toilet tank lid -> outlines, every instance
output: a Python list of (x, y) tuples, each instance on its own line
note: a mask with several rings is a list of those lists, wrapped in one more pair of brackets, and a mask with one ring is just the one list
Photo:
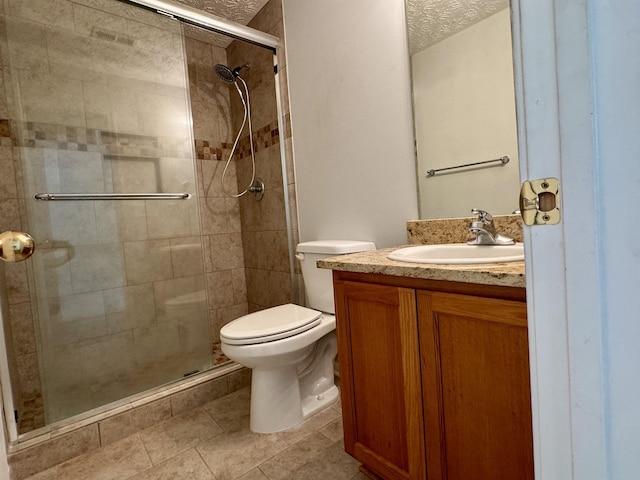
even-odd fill
[(336, 254), (335, 255), (375, 250), (376, 246), (373, 242), (352, 240), (318, 240), (299, 243), (297, 246), (297, 252), (302, 253)]

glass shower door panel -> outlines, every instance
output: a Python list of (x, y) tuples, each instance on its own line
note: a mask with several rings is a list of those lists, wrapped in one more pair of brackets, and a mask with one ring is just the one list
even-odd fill
[[(39, 370), (47, 424), (211, 367), (212, 358), (197, 199), (185, 56), (179, 23), (115, 0), (72, 1), (58, 0), (55, 5), (39, 1), (36, 8), (29, 7), (30, 2), (12, 2), (5, 13), (9, 61), (5, 77), (13, 93), (10, 107), (18, 144), (14, 150), (20, 158), (28, 226), (38, 245), (31, 264), (32, 310), (38, 314), (35, 324)], [(192, 195), (185, 200), (97, 200), (45, 201), (33, 199), (39, 193), (103, 194), (108, 193), (164, 193), (185, 192)]]

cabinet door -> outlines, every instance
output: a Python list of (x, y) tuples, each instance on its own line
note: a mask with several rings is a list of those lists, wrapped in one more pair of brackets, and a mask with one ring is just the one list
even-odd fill
[(418, 292), (418, 312), (423, 382), (425, 429), (429, 480), (533, 480), (533, 459), (526, 307), (525, 303), (454, 294)]
[(336, 281), (335, 286), (339, 362), (342, 394), (345, 450), (364, 464), (366, 473), (373, 473), (387, 480), (404, 479), (426, 479), (422, 407), (415, 294), (415, 290), (362, 283)]

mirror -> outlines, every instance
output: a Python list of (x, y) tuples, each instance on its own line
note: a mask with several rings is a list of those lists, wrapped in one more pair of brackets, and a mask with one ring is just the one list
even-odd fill
[[(509, 1), (503, 0), (406, 0), (412, 75), (414, 119), (416, 142), (420, 218), (426, 219), (469, 216), (472, 207), (480, 208), (494, 214), (509, 214), (518, 208), (519, 178)], [(449, 168), (488, 160), (498, 161), (460, 168)], [(509, 157), (508, 164), (497, 159)], [(431, 170), (436, 172), (431, 176), (426, 173)]]

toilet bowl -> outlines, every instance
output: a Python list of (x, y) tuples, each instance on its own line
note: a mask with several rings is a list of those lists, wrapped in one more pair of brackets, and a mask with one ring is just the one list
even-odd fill
[(223, 352), (232, 360), (252, 369), (252, 381), (250, 427), (253, 432), (269, 433), (288, 429), (335, 402), (338, 397), (338, 391), (333, 382), (333, 361), (337, 352), (335, 333), (335, 317), (292, 304), (287, 304), (251, 314), (239, 319), (233, 327), (254, 322), (259, 323), (266, 315), (272, 317), (280, 315), (283, 320), (297, 314), (305, 313), (315, 322), (308, 328), (304, 325), (297, 328), (298, 334), (290, 331), (278, 332), (274, 329), (273, 337), (282, 337), (267, 341), (263, 338), (246, 338), (245, 342), (259, 342), (242, 344), (233, 328), (221, 333), (221, 344)]
[(317, 241), (298, 244), (296, 259), (301, 261), (310, 308), (292, 304), (281, 305), (246, 315), (227, 324), (220, 330), (221, 348), (225, 355), (235, 362), (252, 369), (250, 425), (251, 430), (258, 433), (271, 433), (289, 429), (334, 403), (340, 394), (334, 382), (334, 360), (337, 353), (331, 271), (316, 268), (317, 260), (330, 256), (376, 249), (372, 242), (346, 241)]

